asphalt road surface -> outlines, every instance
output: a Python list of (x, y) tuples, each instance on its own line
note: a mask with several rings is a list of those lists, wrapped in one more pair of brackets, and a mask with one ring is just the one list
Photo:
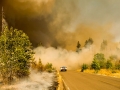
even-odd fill
[(66, 85), (68, 90), (120, 90), (120, 78), (111, 77), (99, 75), (94, 74), (90, 74), (81, 72), (73, 71), (68, 71), (66, 72), (60, 72), (61, 77), (62, 76), (64, 83), (65, 81), (65, 85)]

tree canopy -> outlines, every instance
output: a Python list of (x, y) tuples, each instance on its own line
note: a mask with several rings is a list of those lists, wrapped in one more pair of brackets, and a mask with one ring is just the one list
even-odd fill
[(9, 29), (6, 27), (5, 27), (1, 34), (0, 39), (0, 72), (2, 76), (4, 81), (12, 81), (10, 80), (14, 78), (12, 77), (22, 78), (20, 77), (28, 76), (29, 74), (30, 61), (33, 57), (32, 44), (30, 42), (29, 38), (23, 31), (11, 28)]
[(93, 59), (92, 66), (93, 69), (99, 69), (107, 67), (105, 66), (106, 62), (105, 59), (104, 54), (100, 53), (96, 53), (98, 54), (95, 54)]

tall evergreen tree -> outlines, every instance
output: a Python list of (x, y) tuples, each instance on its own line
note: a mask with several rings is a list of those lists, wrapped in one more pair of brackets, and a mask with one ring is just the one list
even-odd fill
[(81, 46), (78, 40), (77, 44), (77, 48), (81, 48), (79, 47)]
[(77, 44), (76, 48), (77, 46), (76, 52), (77, 52), (81, 51), (80, 46), (81, 48), (81, 44), (79, 42), (78, 40)]

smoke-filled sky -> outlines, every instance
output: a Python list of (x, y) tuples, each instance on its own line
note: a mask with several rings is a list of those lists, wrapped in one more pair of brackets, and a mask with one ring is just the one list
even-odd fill
[(41, 42), (43, 45), (48, 46), (53, 46), (57, 47), (60, 46), (67, 49), (71, 50), (75, 50), (76, 48), (77, 41), (79, 41), (83, 47), (85, 40), (86, 40), (90, 37), (92, 38), (95, 44), (100, 44), (103, 40), (114, 41), (120, 41), (119, 31), (120, 27), (119, 25), (120, 23), (120, 11), (119, 13), (120, 7), (120, 0), (4, 0), (4, 9), (6, 21), (8, 22), (9, 26), (12, 26), (18, 29), (22, 29), (25, 33), (27, 33), (30, 38), (30, 39), (34, 46)]

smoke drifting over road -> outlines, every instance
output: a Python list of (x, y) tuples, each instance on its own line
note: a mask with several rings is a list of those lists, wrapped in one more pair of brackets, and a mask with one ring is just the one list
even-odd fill
[(12, 85), (2, 85), (4, 86), (0, 87), (0, 90), (50, 90), (50, 88), (53, 84), (54, 78), (55, 78), (55, 74), (46, 72), (38, 73), (39, 72), (34, 72), (32, 71), (28, 80), (27, 78), (25, 81), (25, 79), (18, 82)]
[[(103, 1), (99, 0), (91, 0), (93, 1), (85, 0), (86, 1), (80, 0), (30, 0), (4, 0), (4, 10), (7, 23), (8, 21), (9, 26), (12, 26), (16, 28), (21, 29), (26, 33), (27, 33), (30, 38), (30, 39), (34, 46), (38, 46), (36, 45), (41, 42), (43, 45), (48, 46), (56, 46), (54, 47), (60, 46), (64, 48), (66, 48), (70, 50), (75, 50), (76, 44), (78, 40), (83, 45), (85, 41), (86, 40), (90, 37), (94, 39), (94, 43), (98, 44), (99, 43), (104, 39), (109, 40), (119, 40), (118, 32), (118, 28), (117, 28), (120, 22), (118, 18), (117, 20), (118, 15), (120, 15), (119, 11), (120, 5), (119, 7), (120, 1), (118, 0), (114, 2), (106, 0)], [(117, 37), (112, 38), (114, 37), (112, 36), (117, 35)], [(113, 32), (114, 29), (114, 34)]]
[(99, 49), (102, 48), (95, 45), (93, 45), (88, 48), (82, 48), (82, 49), (79, 53), (74, 51), (70, 51), (59, 47), (60, 48), (55, 49), (57, 48), (50, 47), (48, 48), (42, 47), (38, 47), (34, 49), (35, 55), (35, 61), (36, 59), (37, 63), (40, 58), (42, 62), (43, 63), (45, 64), (49, 62), (53, 64), (53, 66), (55, 66), (59, 71), (60, 69), (60, 67), (63, 66), (67, 66), (68, 70), (74, 70), (80, 68), (82, 64), (86, 64), (91, 65), (92, 62), (95, 54), (99, 53), (103, 53), (106, 60), (107, 60), (111, 57), (109, 56), (115, 56), (117, 61), (118, 60), (120, 59), (119, 52), (120, 54), (120, 43), (108, 43), (108, 44), (105, 48), (104, 50)]
[[(95, 51), (93, 53), (93, 50), (87, 49), (85, 49), (81, 52), (80, 53), (73, 51), (69, 51), (65, 49), (61, 48), (58, 48), (56, 49), (52, 47), (47, 48), (43, 47), (36, 47), (38, 48), (34, 49), (35, 55), (35, 59), (36, 61), (40, 59), (41, 59), (44, 64), (49, 62), (53, 64), (53, 66), (54, 66), (59, 70), (61, 66), (67, 66), (68, 68), (68, 70), (75, 69), (79, 68), (81, 64), (85, 63), (90, 64), (94, 55)], [(92, 47), (90, 48), (92, 49)]]

